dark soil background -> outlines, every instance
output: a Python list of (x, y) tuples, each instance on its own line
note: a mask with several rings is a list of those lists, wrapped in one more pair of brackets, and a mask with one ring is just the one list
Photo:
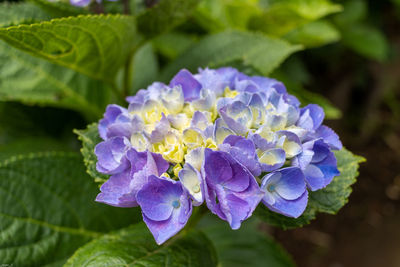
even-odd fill
[[(361, 165), (358, 181), (354, 186), (348, 204), (336, 215), (321, 214), (309, 225), (299, 229), (285, 231), (278, 229), (271, 229), (272, 234), (289, 252), (300, 267), (346, 267), (351, 266), (374, 267), (378, 266), (393, 267), (400, 267), (400, 26), (398, 14), (388, 5), (380, 5), (382, 16), (382, 29), (390, 40), (392, 53), (388, 62), (380, 63), (369, 61), (335, 46), (308, 51), (301, 56), (311, 77), (316, 77), (310, 83), (307, 89), (324, 94), (343, 112), (343, 119), (326, 122), (338, 132), (344, 145), (355, 153), (364, 156), (368, 161)], [(330, 57), (333, 64), (325, 65), (326, 57)]]

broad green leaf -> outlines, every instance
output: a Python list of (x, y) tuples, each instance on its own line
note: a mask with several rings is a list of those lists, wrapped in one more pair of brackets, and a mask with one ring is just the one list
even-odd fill
[(87, 173), (93, 178), (95, 182), (101, 183), (101, 184), (108, 180), (108, 176), (97, 172), (96, 167), (97, 158), (94, 153), (94, 149), (96, 145), (102, 141), (99, 135), (98, 130), (98, 123), (93, 123), (86, 128), (88, 129), (80, 130), (73, 130), (78, 135), (78, 139), (82, 142), (82, 146), (81, 151), (87, 169)]
[[(9, 144), (23, 140), (35, 138), (48, 138), (56, 140), (64, 145), (77, 151), (81, 148), (81, 144), (77, 139), (75, 134), (70, 130), (74, 127), (82, 127), (87, 123), (81, 115), (76, 112), (70, 110), (50, 107), (44, 107), (30, 106), (15, 102), (0, 102), (0, 146), (3, 147)], [(30, 151), (30, 146), (26, 146), (26, 151)]]
[(91, 15), (87, 16), (70, 17), (59, 19), (54, 19), (48, 22), (29, 25), (14, 26), (0, 29), (0, 38), (19, 49), (26, 51), (36, 56), (44, 58), (54, 63), (67, 67), (85, 74), (93, 78), (107, 81), (113, 84), (115, 75), (120, 67), (125, 63), (139, 39), (135, 29), (135, 22), (133, 18), (128, 16), (114, 15)]
[(27, 2), (13, 3), (4, 2), (0, 4), (0, 27), (4, 27), (21, 24), (28, 24), (44, 20), (49, 20), (50, 16), (39, 8), (31, 3)]
[(211, 32), (216, 32), (225, 30), (231, 28), (240, 29), (245, 30), (249, 19), (253, 16), (259, 15), (261, 11), (257, 0), (204, 0), (198, 6), (194, 14), (195, 21), (205, 29)]
[(34, 107), (12, 102), (0, 102), (0, 162), (15, 155), (21, 155), (39, 152), (52, 151), (78, 151), (81, 145), (71, 130), (71, 125), (79, 125), (85, 123), (83, 119), (76, 113), (72, 111), (64, 109)]
[(221, 33), (215, 34), (204, 38), (198, 43), (190, 47), (174, 61), (170, 65), (165, 68), (162, 74), (162, 80), (167, 80), (170, 78), (182, 68), (186, 68), (192, 71), (196, 71), (198, 67), (216, 67), (226, 65), (234, 61), (242, 61), (244, 65), (251, 66), (264, 75), (266, 75), (281, 64), (289, 55), (299, 50), (302, 46), (292, 45), (284, 41), (277, 39), (273, 39), (261, 34), (236, 31), (228, 31)]
[(268, 7), (262, 15), (258, 16), (254, 16), (249, 22), (249, 28), (256, 30), (260, 30), (274, 36), (282, 36), (294, 29), (302, 25), (319, 19), (330, 14), (338, 12), (342, 10), (341, 6), (333, 3), (328, 0), (285, 0), (283, 1), (277, 1)]
[(160, 34), (169, 30), (183, 22), (188, 17), (189, 17), (196, 7), (200, 0), (160, 0), (158, 4), (147, 10), (138, 16), (137, 20), (138, 24), (138, 28), (141, 33), (149, 37), (152, 37), (156, 35)]
[(81, 14), (85, 14), (89, 13), (87, 9), (82, 8), (71, 5), (68, 1), (62, 2), (64, 1), (59, 1), (39, 0), (27, 0), (32, 2), (41, 8), (48, 13), (54, 16), (55, 17), (60, 17), (75, 16)]
[(181, 54), (192, 45), (195, 43), (195, 38), (187, 34), (176, 32), (168, 32), (170, 33), (163, 34), (159, 36), (152, 40), (153, 46), (160, 54), (171, 60), (174, 59)]
[(61, 266), (77, 248), (109, 231), (118, 229), (139, 220), (138, 209), (121, 209), (97, 203), (93, 200), (98, 192), (97, 187), (85, 173), (81, 158), (78, 154), (67, 153), (38, 153), (25, 156), (16, 156), (0, 163), (0, 257), (2, 264), (6, 264), (18, 266)]
[(42, 59), (37, 58), (11, 47), (0, 40), (0, 82), (0, 101), (17, 101), (28, 104), (44, 105), (74, 109), (83, 113), (88, 117), (96, 119), (101, 115), (106, 104), (110, 102), (111, 92), (109, 87), (101, 83), (69, 69), (56, 65)]
[(259, 229), (259, 220), (253, 217), (243, 223), (240, 229), (236, 230), (232, 230), (227, 223), (213, 215), (206, 215), (199, 223), (199, 227), (213, 243), (217, 253), (219, 262), (219, 267), (240, 267), (244, 266), (259, 267), (286, 267), (295, 266), (289, 255), (282, 247)]
[(144, 224), (140, 223), (114, 233), (99, 238), (79, 249), (66, 263), (65, 267), (71, 267), (75, 266), (79, 267), (118, 266), (138, 266), (157, 267), (155, 266), (180, 267), (184, 266), (201, 267), (206, 266), (208, 267), (217, 266), (216, 261), (215, 252), (212, 244), (202, 233), (197, 231), (183, 232), (163, 245), (164, 246), (158, 246)]
[(341, 28), (342, 42), (357, 53), (361, 55), (374, 60), (383, 61), (388, 57), (389, 50), (389, 46), (388, 42), (386, 38), (381, 31), (377, 28), (363, 24), (354, 24), (352, 25), (348, 25), (345, 27)]
[(321, 46), (338, 41), (340, 38), (340, 34), (338, 30), (330, 22), (326, 21), (316, 21), (304, 25), (292, 31), (285, 35), (285, 39), (292, 43), (305, 45), (303, 46), (308, 47), (316, 47)]
[(281, 227), (285, 229), (299, 227), (310, 223), (311, 220), (315, 218), (318, 212), (322, 212), (331, 214), (335, 214), (345, 205), (352, 190), (351, 185), (355, 183), (358, 175), (358, 170), (359, 164), (365, 161), (364, 157), (357, 156), (345, 149), (335, 152), (338, 163), (338, 168), (341, 173), (340, 176), (335, 177), (331, 183), (325, 188), (314, 192), (310, 192), (308, 205), (306, 211), (299, 218), (295, 219), (287, 217), (271, 211), (263, 205), (259, 205), (256, 211), (256, 214), (267, 223), (272, 225)]
[(0, 145), (0, 162), (9, 158), (17, 154), (19, 155), (28, 154), (34, 152), (59, 151), (73, 151), (72, 147), (68, 146), (68, 144), (65, 144), (56, 139), (47, 137), (37, 136), (36, 137), (22, 138), (13, 142), (8, 143)]
[(368, 10), (367, 6), (367, 2), (363, 0), (348, 0), (343, 2), (343, 12), (339, 13), (340, 14), (335, 15), (334, 20), (337, 24), (344, 26), (359, 22), (360, 21), (364, 20), (367, 16)]
[(155, 81), (158, 76), (159, 70), (159, 65), (157, 56), (154, 51), (152, 43), (148, 43), (137, 50), (132, 60), (132, 89), (129, 93), (133, 96), (139, 89), (148, 88), (146, 87)]

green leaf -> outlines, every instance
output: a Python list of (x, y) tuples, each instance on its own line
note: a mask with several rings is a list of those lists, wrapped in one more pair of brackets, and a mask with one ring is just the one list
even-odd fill
[(100, 237), (103, 233), (121, 228), (139, 219), (139, 213), (137, 209), (120, 209), (93, 202), (98, 190), (96, 185), (86, 176), (80, 155), (73, 153), (38, 153), (25, 156), (16, 156), (0, 163), (0, 257), (2, 264), (6, 264), (18, 266), (43, 266), (47, 265), (61, 266), (76, 249), (94, 238)]
[(56, 139), (52, 138), (39, 136), (39, 137), (22, 138), (10, 143), (5, 144), (0, 146), (0, 162), (5, 160), (17, 154), (21, 155), (30, 153), (34, 152), (59, 151), (73, 151), (73, 149), (66, 144), (63, 143)]
[(334, 25), (329, 22), (325, 21), (316, 21), (303, 25), (296, 29), (285, 35), (285, 39), (292, 43), (305, 45), (303, 46), (308, 47), (316, 47), (321, 46), (338, 41), (340, 38), (340, 32), (336, 29)]
[(85, 9), (71, 5), (68, 0), (67, 2), (59, 1), (37, 0), (28, 0), (35, 4), (48, 13), (51, 14), (55, 17), (59, 17), (76, 16), (81, 14), (85, 14), (89, 13), (87, 9)]
[(0, 75), (0, 101), (17, 101), (28, 104), (44, 105), (67, 108), (79, 111), (91, 118), (98, 118), (103, 112), (104, 106), (110, 102), (111, 92), (108, 86), (69, 69), (56, 65), (44, 60), (37, 58), (11, 47), (5, 43), (0, 41)]
[(176, 32), (168, 32), (170, 33), (163, 34), (155, 38), (152, 42), (155, 49), (162, 55), (166, 57), (171, 60), (174, 59), (181, 54), (192, 45), (195, 43), (195, 38), (187, 34)]
[(46, 59), (54, 63), (76, 70), (93, 78), (107, 81), (113, 83), (116, 74), (118, 70), (125, 62), (140, 38), (135, 34), (135, 22), (132, 17), (117, 15), (90, 15), (86, 16), (71, 17), (59, 19), (54, 19), (49, 22), (44, 22), (36, 24), (16, 26), (0, 29), (0, 38), (19, 49), (26, 51), (32, 54)]
[(232, 28), (245, 30), (249, 19), (253, 16), (259, 15), (261, 12), (259, 5), (258, 0), (221, 0), (217, 1), (213, 0), (203, 0), (198, 6), (194, 15), (195, 21), (205, 29), (211, 32), (216, 32)]
[(336, 23), (345, 26), (359, 22), (363, 20), (367, 17), (368, 11), (367, 5), (366, 1), (362, 0), (348, 0), (343, 2), (343, 12), (339, 13), (340, 14), (335, 15), (334, 20)]
[[(82, 125), (84, 122), (81, 116), (75, 112), (69, 110), (56, 108), (28, 106), (17, 102), (0, 102), (0, 146), (5, 146), (8, 144), (21, 139), (45, 137), (53, 138), (77, 150), (81, 147), (74, 134), (72, 133), (71, 128), (74, 125)], [(29, 151), (29, 146), (27, 146), (27, 151)]]
[(209, 267), (216, 266), (216, 260), (214, 248), (210, 241), (200, 232), (196, 231), (184, 232), (169, 241), (162, 246), (157, 246), (152, 236), (146, 228), (144, 224), (140, 223), (112, 234), (107, 235), (95, 240), (81, 248), (72, 256), (64, 266), (67, 267), (77, 266), (81, 267), (114, 266), (142, 266), (153, 267), (160, 266), (177, 267), (185, 266), (200, 267), (205, 266)]
[(366, 57), (374, 60), (383, 61), (388, 58), (389, 46), (388, 41), (381, 31), (377, 28), (363, 24), (354, 24), (341, 28), (342, 38), (343, 43), (350, 48), (359, 54)]
[(331, 183), (325, 188), (314, 192), (310, 192), (308, 205), (306, 211), (297, 219), (287, 217), (271, 211), (263, 205), (261, 205), (257, 208), (256, 213), (261, 219), (269, 224), (280, 227), (285, 229), (299, 227), (310, 223), (311, 220), (315, 218), (318, 212), (322, 212), (331, 214), (335, 214), (345, 205), (352, 190), (351, 185), (355, 183), (358, 175), (358, 170), (359, 164), (365, 161), (364, 157), (357, 156), (345, 149), (335, 152), (338, 164), (338, 168), (341, 173), (340, 176), (335, 177)]
[(4, 2), (0, 4), (0, 27), (4, 27), (21, 24), (28, 24), (44, 20), (49, 20), (50, 16), (38, 7), (28, 2), (12, 3)]
[(273, 69), (277, 67), (291, 54), (299, 50), (301, 47), (297, 45), (292, 45), (282, 40), (270, 38), (264, 35), (254, 33), (235, 31), (229, 31), (217, 34), (206, 37), (196, 44), (190, 47), (180, 56), (168, 66), (164, 70), (162, 74), (162, 80), (167, 80), (175, 74), (180, 68), (186, 68), (192, 71), (196, 71), (198, 67), (216, 67), (226, 65), (234, 61), (241, 60), (245, 66), (251, 66), (264, 75), (269, 74)]
[(97, 172), (96, 167), (97, 158), (94, 153), (94, 149), (96, 145), (102, 141), (99, 135), (98, 130), (98, 126), (97, 122), (92, 124), (88, 125), (87, 129), (81, 130), (73, 130), (78, 135), (78, 139), (82, 142), (82, 146), (81, 153), (82, 153), (87, 170), (87, 172), (90, 176), (94, 178), (94, 181), (102, 184), (103, 183), (108, 180), (108, 176)]
[(319, 19), (330, 14), (338, 12), (342, 10), (341, 6), (333, 3), (328, 0), (287, 0), (283, 1), (278, 1), (270, 6), (264, 13), (259, 16), (254, 16), (249, 22), (249, 27), (255, 30), (259, 30), (275, 36), (281, 36), (302, 25)]
[(233, 231), (226, 222), (221, 220), (213, 215), (206, 215), (199, 223), (199, 227), (213, 243), (216, 249), (219, 261), (219, 267), (240, 267), (244, 266), (259, 267), (286, 267), (295, 266), (289, 255), (281, 246), (264, 233), (258, 229), (259, 221), (254, 217), (244, 222), (240, 229)]
[(188, 17), (189, 17), (196, 7), (200, 0), (162, 0), (154, 6), (138, 16), (137, 20), (138, 24), (138, 28), (141, 33), (149, 37), (152, 37), (167, 31), (173, 28), (183, 22)]
[(151, 43), (147, 43), (140, 48), (138, 50), (135, 54), (132, 60), (132, 72), (133, 70), (132, 79), (132, 90), (130, 91), (130, 95), (134, 95), (139, 89), (147, 88), (147, 86), (154, 82), (158, 75), (159, 71), (159, 65), (157, 56), (154, 51), (153, 47)]

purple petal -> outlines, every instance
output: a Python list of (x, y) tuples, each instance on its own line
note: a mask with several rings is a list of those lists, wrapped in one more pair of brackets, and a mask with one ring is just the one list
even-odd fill
[(204, 167), (205, 173), (209, 180), (208, 182), (210, 186), (211, 185), (219, 184), (224, 182), (232, 177), (232, 169), (229, 162), (222, 153), (224, 152), (213, 151), (209, 149), (205, 149), (205, 156)]
[(264, 177), (262, 182), (261, 187), (264, 191), (266, 195), (270, 195), (274, 198), (278, 197), (282, 198), (286, 200), (293, 200), (299, 198), (304, 192), (306, 190), (305, 177), (301, 169), (296, 167), (287, 167), (279, 170), (268, 174)]
[(153, 175), (148, 178), (148, 182), (139, 190), (136, 196), (137, 201), (141, 208), (144, 215), (151, 220), (157, 221), (161, 221), (166, 220), (171, 216), (175, 203), (180, 203), (180, 198), (183, 193), (183, 191), (180, 183), (172, 180), (168, 180), (157, 177)]
[(155, 129), (151, 132), (150, 139), (151, 143), (157, 143), (163, 141), (165, 136), (168, 132), (170, 129), (170, 123), (166, 116), (162, 112), (162, 117), (160, 121), (156, 124)]
[(277, 197), (275, 202), (274, 205), (270, 205), (266, 203), (263, 201), (266, 206), (271, 210), (289, 217), (297, 218), (303, 213), (307, 206), (308, 200), (308, 191), (306, 190), (298, 199), (292, 200), (286, 200), (282, 198), (278, 197)]
[(220, 145), (219, 148), (222, 151), (228, 152), (231, 156), (244, 166), (255, 176), (261, 175), (261, 169), (256, 157), (255, 148), (254, 143), (250, 140), (246, 139), (241, 136), (231, 135), (224, 139), (224, 144)]
[[(263, 194), (258, 185), (253, 175), (242, 165), (233, 159), (228, 153), (219, 151), (212, 151), (206, 148), (205, 155), (204, 172), (206, 184), (204, 187), (204, 191), (206, 202), (208, 207), (213, 213), (218, 215), (222, 219), (228, 221), (232, 228), (235, 229), (239, 228), (241, 222), (250, 216), (262, 198)], [(221, 180), (217, 172), (212, 172), (213, 167), (214, 169), (213, 162), (218, 161), (226, 165), (229, 164), (231, 168), (230, 174), (231, 178)], [(225, 160), (219, 160), (220, 157)], [(224, 166), (220, 166), (222, 169)]]
[(338, 135), (330, 128), (324, 125), (321, 125), (316, 131), (316, 135), (317, 139), (319, 137), (323, 138), (325, 143), (326, 143), (333, 149), (337, 150), (341, 150), (343, 146), (342, 145), (341, 141), (339, 139)]
[(231, 87), (232, 79), (234, 78), (232, 78), (234, 74), (227, 74), (223, 71), (219, 72), (216, 70), (212, 70), (207, 68), (205, 69), (199, 69), (199, 74), (194, 75), (196, 79), (196, 80), (200, 82), (202, 86), (202, 88), (206, 88), (214, 92), (217, 97), (218, 97), (222, 96), (226, 87)]
[(249, 185), (249, 181), (251, 174), (248, 173), (244, 166), (240, 164), (229, 155), (228, 153), (220, 151), (213, 151), (209, 149), (205, 149), (205, 156), (204, 169), (206, 177), (206, 181), (208, 185), (212, 186), (221, 185), (226, 188), (233, 191), (239, 192), (245, 190)]
[(89, 5), (91, 1), (92, 0), (70, 0), (70, 4), (76, 6), (81, 7), (85, 7)]
[(319, 106), (315, 104), (310, 104), (300, 110), (300, 117), (297, 123), (297, 125), (303, 128), (310, 130), (314, 130), (318, 128), (321, 125), (325, 115), (323, 109)]
[(100, 120), (98, 127), (99, 132), (100, 136), (103, 140), (107, 140), (107, 128), (108, 126), (116, 121), (118, 116), (122, 114), (127, 114), (127, 109), (124, 108), (118, 105), (112, 104), (114, 105), (108, 105), (104, 114), (104, 118)]
[(184, 96), (184, 101), (189, 102), (193, 100), (198, 99), (200, 95), (200, 91), (202, 87), (201, 85), (188, 70), (184, 69), (183, 69), (177, 73), (173, 78), (170, 83), (170, 87), (174, 87), (180, 85), (182, 88)]
[(240, 135), (245, 135), (248, 131), (247, 127), (251, 121), (252, 117), (251, 111), (246, 105), (239, 101), (236, 101), (219, 110), (219, 113), (221, 117), (230, 129)]
[(115, 137), (110, 139), (109, 139), (98, 144), (95, 148), (95, 153), (97, 157), (98, 161), (96, 167), (98, 171), (107, 174), (115, 174), (123, 171), (129, 167), (129, 162), (126, 157), (127, 150), (130, 148), (129, 140), (124, 137)]
[(156, 221), (149, 219), (143, 212), (143, 219), (149, 229), (153, 235), (158, 245), (160, 245), (180, 231), (186, 224), (192, 212), (192, 206), (190, 201), (186, 194), (182, 194), (179, 200), (180, 204), (179, 208), (174, 208), (172, 212), (172, 216), (168, 219), (163, 221)]
[(130, 194), (130, 187), (131, 177), (129, 171), (125, 171), (114, 175), (109, 178), (109, 180), (104, 183), (100, 188), (101, 192), (97, 196), (95, 201), (103, 203), (113, 206), (120, 207), (133, 207), (137, 206), (136, 200), (133, 195)]
[(275, 148), (262, 152), (259, 156), (259, 161), (261, 169), (264, 172), (269, 172), (278, 169), (283, 166), (286, 160), (286, 154), (284, 150), (280, 148)]
[(314, 142), (313, 149), (314, 154), (312, 158), (311, 163), (305, 167), (304, 172), (307, 183), (310, 189), (313, 191), (323, 188), (329, 184), (332, 181), (333, 177), (338, 176), (340, 173), (337, 168), (337, 162), (334, 154), (329, 149), (328, 145), (320, 139)]

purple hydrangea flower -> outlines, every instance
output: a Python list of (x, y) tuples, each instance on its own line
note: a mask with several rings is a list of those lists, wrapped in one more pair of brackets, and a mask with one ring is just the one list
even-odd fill
[(98, 144), (95, 148), (95, 153), (98, 160), (96, 166), (98, 171), (107, 174), (114, 174), (122, 172), (129, 167), (129, 162), (126, 156), (126, 152), (131, 148), (131, 144), (127, 138), (123, 136), (117, 136), (109, 139)]
[(313, 191), (323, 188), (329, 184), (335, 176), (340, 174), (337, 168), (337, 162), (335, 157), (333, 153), (329, 148), (328, 144), (324, 143), (323, 139), (317, 139), (317, 140), (308, 142), (303, 145), (303, 149), (307, 151), (303, 153), (293, 161), (293, 166), (299, 166), (303, 170), (308, 187)]
[(219, 145), (219, 150), (227, 152), (240, 163), (246, 167), (255, 177), (260, 176), (261, 172), (260, 162), (258, 160), (254, 143), (252, 141), (241, 136), (231, 135), (225, 138), (223, 144)]
[(167, 171), (169, 164), (159, 155), (148, 152), (138, 152), (134, 149), (130, 149), (126, 156), (130, 163), (130, 169), (125, 170), (110, 177), (100, 188), (101, 192), (97, 196), (96, 201), (104, 203), (112, 206), (121, 207), (134, 207), (138, 205), (137, 202), (136, 195), (143, 185), (146, 184), (150, 175), (156, 175), (158, 176)]
[(233, 229), (238, 229), (243, 221), (250, 217), (261, 199), (263, 195), (253, 175), (241, 164), (232, 157), (229, 153), (220, 151), (213, 151), (206, 148), (205, 153), (204, 168), (203, 172), (206, 185), (205, 188), (205, 196), (207, 205), (211, 211), (222, 219), (227, 221)]
[(272, 211), (291, 217), (298, 217), (305, 211), (308, 199), (308, 190), (314, 191), (326, 187), (339, 172), (333, 150), (343, 148), (338, 136), (334, 131), (323, 124), (324, 114), (323, 109), (317, 105), (311, 104), (301, 108), (297, 98), (287, 93), (285, 86), (280, 82), (269, 78), (256, 76), (250, 77), (233, 68), (201, 69), (196, 75), (182, 69), (167, 85), (156, 81), (146, 89), (142, 89), (134, 96), (127, 97), (128, 108), (110, 104), (98, 126), (100, 137), (104, 140), (96, 146), (95, 153), (98, 159), (96, 170), (112, 176), (101, 187), (96, 201), (119, 207), (141, 206), (145, 222), (159, 245), (185, 227), (193, 206), (206, 205), (210, 211), (229, 223), (232, 229), (238, 229), (242, 222), (250, 217), (260, 201)]
[(299, 168), (293, 167), (284, 168), (266, 175), (262, 180), (261, 187), (265, 193), (262, 200), (265, 205), (273, 211), (275, 211), (289, 217), (297, 218), (303, 213), (307, 205), (308, 194), (306, 188), (305, 180), (303, 172)]
[(181, 230), (187, 222), (192, 212), (192, 204), (186, 192), (182, 187), (179, 181), (175, 181), (161, 178), (152, 175), (148, 177), (148, 182), (137, 192), (137, 200), (142, 210), (144, 222), (145, 222), (152, 233), (157, 243), (161, 244)]

